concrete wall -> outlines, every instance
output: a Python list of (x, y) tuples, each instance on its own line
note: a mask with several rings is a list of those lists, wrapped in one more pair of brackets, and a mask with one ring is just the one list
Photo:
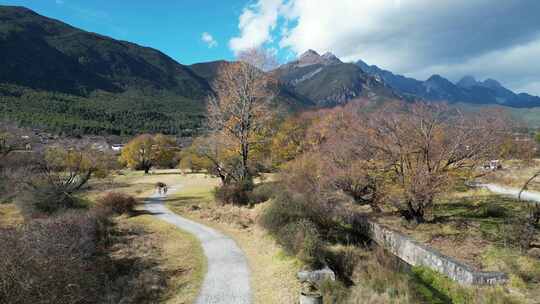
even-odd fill
[(408, 264), (414, 266), (424, 266), (443, 274), (461, 284), (468, 285), (493, 285), (505, 283), (508, 279), (506, 273), (496, 272), (488, 272), (476, 271), (471, 267), (460, 262), (450, 257), (446, 256), (431, 248), (417, 242), (409, 237), (389, 229), (375, 222), (368, 221), (368, 230), (372, 240)]

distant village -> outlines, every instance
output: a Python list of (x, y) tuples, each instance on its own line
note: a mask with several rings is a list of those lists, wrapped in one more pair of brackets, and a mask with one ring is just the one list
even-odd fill
[[(102, 152), (111, 152), (115, 154), (120, 154), (125, 145), (130, 139), (130, 137), (115, 136), (113, 135), (108, 136), (86, 135), (76, 137), (59, 135), (38, 129), (27, 129), (13, 128), (10, 132), (17, 144), (17, 150), (21, 152), (42, 152), (48, 148), (55, 147), (60, 147), (68, 149), (80, 149), (84, 148)], [(178, 147), (183, 147), (190, 144), (192, 138), (180, 137), (175, 137)]]

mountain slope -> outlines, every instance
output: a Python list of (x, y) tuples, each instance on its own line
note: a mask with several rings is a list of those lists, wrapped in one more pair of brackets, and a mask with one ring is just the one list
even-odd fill
[(0, 6), (0, 104), (4, 117), (30, 126), (45, 127), (57, 132), (74, 133), (134, 134), (144, 132), (156, 132), (190, 134), (201, 125), (205, 110), (204, 99), (212, 92), (208, 82), (196, 74), (188, 67), (178, 63), (171, 58), (154, 49), (84, 31), (56, 20), (45, 17), (23, 7)]
[(540, 97), (522, 93), (517, 94), (504, 87), (497, 81), (492, 79), (488, 79), (482, 82), (478, 81), (471, 76), (466, 76), (455, 84), (444, 78), (438, 75), (433, 75), (427, 81), (422, 81), (396, 74), (373, 65), (369, 65), (360, 60), (356, 64), (365, 72), (383, 81), (403, 96), (409, 99), (422, 99), (430, 101), (438, 101), (463, 102), (473, 104), (481, 104), (500, 105), (512, 107), (536, 107), (540, 106)]
[(157, 90), (165, 89), (186, 97), (202, 97), (209, 88), (207, 83), (194, 74), (190, 69), (180, 64), (157, 50), (83, 31), (56, 20), (44, 17), (26, 8), (2, 6), (0, 10), (0, 63), (3, 67), (0, 73), (0, 81), (36, 88), (67, 93), (84, 94), (98, 89), (110, 92), (121, 92), (131, 88), (145, 88)]
[[(295, 111), (302, 110), (315, 106), (314, 102), (308, 98), (295, 92), (281, 82), (278, 87), (279, 89), (276, 100), (275, 99), (276, 104), (283, 105), (289, 110)], [(197, 75), (207, 80), (210, 85), (213, 83), (218, 75), (220, 69), (224, 68), (232, 62), (221, 60), (208, 62), (198, 63), (189, 66)]]
[(331, 53), (320, 55), (313, 50), (309, 50), (303, 54), (296, 60), (281, 66), (275, 71), (282, 82), (288, 86), (290, 90), (311, 100), (318, 106), (333, 106), (343, 104), (355, 98), (364, 97), (381, 100), (397, 98), (398, 96), (388, 87), (384, 83), (369, 75), (356, 65), (342, 62)]

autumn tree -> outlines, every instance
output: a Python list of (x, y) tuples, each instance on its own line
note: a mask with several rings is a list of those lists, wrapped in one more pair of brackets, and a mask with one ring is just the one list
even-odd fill
[(122, 150), (120, 158), (122, 162), (132, 169), (139, 170), (144, 170), (145, 174), (148, 174), (153, 165), (170, 162), (174, 156), (174, 148), (176, 144), (174, 139), (161, 134), (156, 135), (144, 134), (136, 137), (129, 142)]
[(221, 137), (210, 134), (206, 136), (202, 136), (195, 139), (189, 148), (184, 150), (182, 154), (181, 162), (184, 168), (188, 168), (194, 170), (204, 170), (208, 173), (216, 176), (220, 178), (222, 184), (226, 184), (237, 181), (238, 174), (234, 174), (235, 166), (231, 163), (235, 161), (235, 153), (225, 148), (225, 144), (220, 141)]
[(371, 205), (374, 210), (380, 210), (380, 204), (384, 196), (383, 180), (385, 173), (380, 161), (376, 160), (374, 152), (367, 148), (364, 121), (361, 110), (365, 105), (361, 102), (355, 102), (345, 106), (319, 112), (316, 122), (307, 130), (304, 146), (312, 153), (319, 153), (320, 165), (323, 171), (321, 177), (323, 184), (331, 191), (340, 191), (349, 196), (357, 204), (364, 204)]
[(275, 95), (276, 87), (276, 80), (268, 71), (275, 61), (269, 53), (262, 50), (255, 49), (240, 53), (238, 61), (224, 66), (220, 70), (213, 84), (215, 95), (210, 98), (208, 104), (208, 124), (213, 142), (220, 144), (220, 149), (229, 151), (235, 159), (227, 158), (227, 163), (217, 159), (213, 159), (214, 164), (220, 164), (215, 168), (220, 168), (217, 172), (227, 172), (227, 178), (220, 176), (224, 182), (235, 182), (239, 183), (250, 182), (255, 172), (251, 156), (262, 141), (269, 141), (269, 137), (261, 137), (260, 134), (266, 131), (274, 116), (274, 112), (271, 107), (271, 103)]
[(306, 135), (309, 128), (316, 120), (317, 114), (310, 112), (306, 112), (299, 115), (295, 115), (287, 118), (280, 124), (272, 139), (271, 148), (271, 154), (273, 163), (275, 166), (279, 166), (294, 159), (306, 151), (308, 144), (306, 141)]
[(498, 153), (505, 126), (503, 117), (500, 113), (487, 111), (477, 114), (466, 114), (442, 104), (415, 103), (407, 105), (402, 104), (389, 106), (365, 116), (365, 127), (363, 133), (366, 140), (366, 147), (387, 169), (391, 176), (389, 183), (395, 191), (395, 200), (406, 218), (420, 222), (425, 221), (426, 213), (430, 211), (437, 195), (452, 187), (453, 183), (461, 177), (466, 177), (481, 163)]

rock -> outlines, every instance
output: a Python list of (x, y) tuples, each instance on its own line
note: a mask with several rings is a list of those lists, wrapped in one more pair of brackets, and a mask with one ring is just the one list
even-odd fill
[(323, 304), (323, 297), (320, 295), (313, 295), (305, 294), (301, 293), (300, 298), (300, 304)]
[(540, 248), (532, 248), (527, 251), (527, 253), (528, 255), (535, 258), (540, 259)]
[(325, 268), (317, 270), (311, 271), (301, 271), (297, 273), (297, 278), (302, 282), (308, 282), (316, 284), (319, 284), (326, 280), (336, 281), (335, 280), (335, 274), (331, 269), (326, 266)]

